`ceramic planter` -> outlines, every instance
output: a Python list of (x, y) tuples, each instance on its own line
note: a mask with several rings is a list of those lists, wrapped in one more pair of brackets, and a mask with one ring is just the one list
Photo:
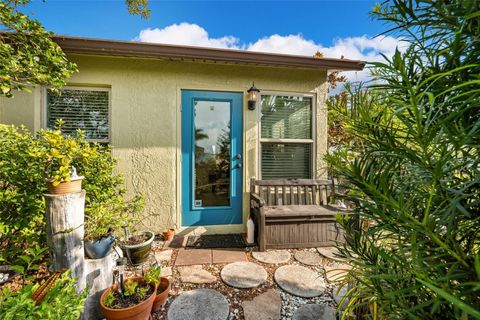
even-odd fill
[[(161, 277), (159, 285), (158, 285), (156, 297), (153, 304), (152, 308), (152, 312), (156, 312), (160, 310), (165, 304), (169, 294), (171, 286), (169, 279), (165, 277)], [(160, 294), (157, 292), (161, 290)]]
[[(100, 308), (102, 313), (107, 320), (146, 320), (150, 319), (150, 315), (152, 308), (153, 303), (156, 297), (156, 287), (152, 281), (152, 285), (154, 285), (154, 291), (149, 298), (134, 306), (122, 309), (116, 309), (110, 308), (104, 305), (104, 300), (108, 293), (113, 290), (117, 289), (116, 285), (106, 289), (100, 298)], [(134, 277), (126, 280), (127, 281), (135, 281), (140, 283), (145, 282), (144, 278), (140, 277)]]
[(94, 241), (86, 241), (84, 242), (86, 255), (91, 259), (100, 259), (105, 257), (110, 251), (113, 245), (115, 240), (114, 236), (111, 235)]
[(150, 231), (146, 231), (139, 233), (145, 235), (149, 238), (142, 243), (131, 245), (125, 243), (121, 245), (124, 256), (126, 257), (131, 264), (136, 265), (146, 262), (149, 256), (149, 255), (154, 237), (154, 233)]
[(47, 185), (49, 195), (50, 194), (63, 194), (79, 192), (82, 190), (82, 180), (85, 178), (82, 176), (78, 176), (80, 177), (73, 178), (68, 182), (61, 182), (58, 186), (54, 186), (52, 180), (47, 180)]
[(173, 229), (165, 229), (163, 232), (163, 237), (165, 241), (172, 241), (174, 237), (175, 233), (175, 230)]

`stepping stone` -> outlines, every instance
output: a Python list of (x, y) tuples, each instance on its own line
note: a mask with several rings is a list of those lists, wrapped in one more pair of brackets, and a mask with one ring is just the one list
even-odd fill
[(311, 251), (296, 251), (294, 256), (296, 260), (304, 264), (314, 266), (320, 265), (322, 261), (321, 257), (317, 252)]
[(173, 273), (172, 272), (172, 267), (161, 267), (161, 276), (164, 277), (171, 277)]
[(190, 265), (207, 264), (212, 264), (212, 249), (180, 249), (178, 252), (175, 263), (176, 266)]
[(156, 262), (166, 261), (170, 261), (172, 254), (173, 250), (169, 249), (171, 250), (166, 250), (158, 251), (154, 253), (155, 259), (158, 261)]
[(292, 320), (336, 320), (336, 310), (331, 307), (326, 305), (312, 304), (306, 304), (295, 311), (293, 315)]
[(185, 320), (189, 319), (208, 320), (226, 320), (229, 315), (229, 305), (226, 298), (220, 293), (211, 289), (196, 289), (194, 290), (188, 291), (181, 294), (176, 298), (170, 306), (168, 311), (167, 318), (170, 320)]
[(277, 284), (285, 291), (299, 297), (309, 298), (318, 296), (325, 292), (326, 286), (322, 276), (316, 272), (303, 266), (293, 265), (286, 265), (277, 269), (274, 275), (274, 278)]
[(335, 287), (333, 290), (333, 295), (334, 299), (338, 306), (338, 308), (343, 311), (348, 304), (348, 299), (346, 299), (340, 304), (342, 300), (346, 295), (348, 291), (348, 286), (344, 285), (346, 286), (339, 287)]
[(339, 252), (337, 248), (335, 247), (318, 247), (317, 249), (318, 253), (327, 258), (331, 260), (339, 261), (343, 261), (342, 259), (336, 256)]
[(351, 268), (349, 265), (340, 263), (335, 263), (337, 264), (330, 265), (326, 265), (323, 267), (325, 270), (326, 277), (329, 283), (330, 282), (334, 282), (341, 281), (348, 273), (348, 272)]
[(219, 263), (228, 263), (242, 261), (248, 261), (248, 260), (244, 251), (245, 250), (225, 249), (212, 249), (212, 263), (216, 264)]
[(254, 263), (250, 262), (235, 262), (227, 265), (222, 269), (221, 273), (221, 277), (224, 282), (229, 285), (236, 288), (253, 288), (258, 286), (263, 283), (267, 280), (267, 273), (264, 268)]
[(289, 252), (285, 250), (271, 250), (273, 251), (257, 252), (258, 251), (252, 252), (252, 256), (257, 260), (264, 263), (271, 264), (278, 264), (285, 263), (289, 261), (291, 256)]
[(264, 293), (257, 296), (251, 301), (244, 301), (242, 304), (245, 320), (256, 320), (260, 319), (265, 320), (276, 320), (280, 319), (281, 315), (281, 301), (280, 292), (274, 289), (270, 289)]
[(176, 249), (183, 248), (186, 246), (187, 240), (188, 238), (185, 236), (177, 236), (179, 235), (175, 236), (173, 240), (169, 241), (165, 241), (163, 247), (164, 250), (169, 249)]
[(207, 283), (211, 283), (216, 281), (216, 277), (206, 270), (203, 269), (201, 265), (194, 265), (190, 266), (179, 267), (178, 270), (180, 274), (181, 281), (185, 283), (187, 282), (189, 283), (202, 284)]

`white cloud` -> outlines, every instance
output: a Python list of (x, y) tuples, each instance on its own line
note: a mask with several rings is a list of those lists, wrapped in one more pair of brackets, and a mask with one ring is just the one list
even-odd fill
[(300, 35), (291, 35), (283, 36), (276, 34), (258, 40), (254, 43), (249, 44), (247, 50), (252, 51), (268, 52), (277, 53), (289, 54), (306, 55), (311, 56), (315, 54), (315, 52), (319, 50), (320, 46), (311, 40), (306, 40)]
[[(252, 43), (242, 44), (239, 38), (229, 35), (218, 38), (212, 38), (205, 29), (198, 24), (183, 23), (170, 25), (162, 29), (143, 29), (135, 40), (147, 42), (174, 44), (245, 50), (276, 53), (301, 55), (312, 56), (318, 51), (322, 52), (326, 58), (342, 58), (366, 61), (383, 61), (381, 54), (391, 57), (397, 46), (403, 50), (402, 42), (398, 39), (390, 36), (371, 38), (366, 35), (354, 37), (340, 38), (334, 40), (332, 45), (327, 46), (305, 38), (302, 34), (288, 35), (280, 35), (276, 34), (262, 38)], [(369, 78), (369, 74), (368, 69), (360, 72), (343, 72), (352, 81), (363, 81)]]
[(221, 48), (235, 48), (240, 39), (230, 36), (226, 36), (219, 38), (210, 38), (207, 31), (203, 28), (195, 24), (183, 23), (178, 24), (174, 24), (161, 29), (156, 28), (152, 29), (148, 28), (141, 31), (135, 40), (144, 42), (163, 43), (172, 44), (197, 46)]

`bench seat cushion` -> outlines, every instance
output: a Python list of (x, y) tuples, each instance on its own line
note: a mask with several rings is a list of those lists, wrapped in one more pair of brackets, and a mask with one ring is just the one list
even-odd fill
[(331, 216), (337, 214), (345, 214), (348, 212), (336, 207), (331, 206), (305, 205), (285, 205), (281, 206), (264, 206), (265, 217), (290, 217), (301, 218), (299, 217)]

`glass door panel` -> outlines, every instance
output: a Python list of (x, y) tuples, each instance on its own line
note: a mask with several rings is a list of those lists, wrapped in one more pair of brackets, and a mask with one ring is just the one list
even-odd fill
[(230, 184), (231, 178), (230, 165), (231, 161), (230, 148), (231, 143), (230, 122), (231, 107), (230, 102), (220, 101), (210, 101), (194, 100), (194, 116), (195, 166), (194, 170), (195, 178), (194, 207), (207, 207), (230, 206)]

